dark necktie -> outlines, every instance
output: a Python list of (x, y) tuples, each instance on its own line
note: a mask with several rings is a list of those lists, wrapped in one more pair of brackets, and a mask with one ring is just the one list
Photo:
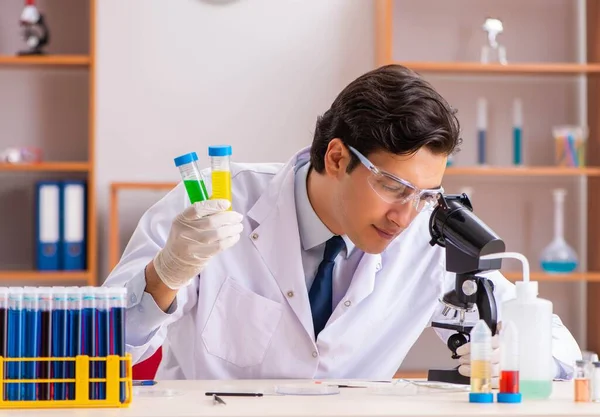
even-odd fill
[(344, 240), (339, 236), (335, 236), (327, 240), (323, 258), (318, 268), (316, 275), (309, 292), (309, 299), (312, 313), (315, 338), (324, 327), (332, 313), (332, 278), (334, 266), (334, 260), (343, 248), (345, 244)]

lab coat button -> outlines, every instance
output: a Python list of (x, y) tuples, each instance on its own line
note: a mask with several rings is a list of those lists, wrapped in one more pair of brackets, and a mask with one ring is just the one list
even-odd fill
[(251, 236), (252, 241), (253, 240), (257, 240), (259, 236), (257, 233), (253, 233)]
[(135, 294), (132, 294), (130, 298), (130, 300), (133, 304), (134, 303), (137, 301), (137, 298)]
[(142, 305), (138, 306), (138, 310), (141, 314), (142, 313), (144, 312), (144, 309)]
[(344, 304), (347, 308), (348, 307), (351, 305), (351, 302), (352, 301), (348, 300), (344, 302)]
[(377, 263), (376, 268), (376, 269), (378, 272), (381, 268), (381, 263)]
[(313, 350), (312, 355), (315, 359), (318, 355), (319, 354), (315, 351), (314, 352)]
[(294, 292), (292, 291), (288, 291), (287, 294), (288, 297), (290, 298), (294, 296)]

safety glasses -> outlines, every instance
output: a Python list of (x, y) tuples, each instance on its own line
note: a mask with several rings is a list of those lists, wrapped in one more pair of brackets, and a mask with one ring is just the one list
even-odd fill
[(360, 161), (371, 173), (368, 178), (368, 183), (378, 196), (388, 203), (393, 204), (402, 204), (411, 203), (417, 212), (421, 212), (435, 207), (437, 203), (437, 195), (444, 192), (443, 187), (432, 189), (420, 189), (416, 187), (409, 182), (384, 171), (378, 168), (363, 155), (353, 147), (348, 146), (352, 153), (357, 156)]

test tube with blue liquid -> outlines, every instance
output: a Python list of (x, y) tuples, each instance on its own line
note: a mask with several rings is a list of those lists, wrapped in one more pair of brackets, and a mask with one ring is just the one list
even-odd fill
[(523, 118), (522, 101), (518, 98), (513, 101), (513, 163), (515, 166), (519, 166), (523, 164), (522, 151), (523, 146), (522, 139)]
[[(89, 356), (91, 358), (97, 356), (96, 337), (97, 337), (96, 318), (96, 301), (94, 287), (88, 286), (82, 288), (82, 316), (81, 320), (82, 326), (82, 347), (81, 354)], [(98, 383), (94, 382), (90, 382), (89, 387), (89, 399), (93, 400), (98, 399)], [(97, 363), (94, 361), (90, 361), (89, 378), (97, 378)]]
[[(31, 358), (35, 358), (40, 356), (40, 334), (41, 312), (39, 309), (39, 302), (37, 289), (33, 287), (25, 287), (23, 295), (23, 305), (25, 312), (24, 332), (25, 336), (24, 345), (24, 357)], [(37, 384), (29, 383), (23, 383), (21, 393), (22, 399), (31, 401), (36, 399)], [(24, 373), (23, 373), (24, 379), (37, 379), (37, 362), (31, 361), (23, 362)]]
[[(51, 335), (53, 300), (52, 289), (43, 287), (35, 289), (38, 295), (38, 299), (40, 315), (40, 357), (45, 358), (51, 357), (51, 349), (52, 333)], [(39, 379), (49, 379), (51, 376), (51, 361), (39, 361), (37, 369)], [(37, 400), (50, 400), (51, 387), (51, 383), (39, 383), (37, 391)]]
[[(10, 287), (9, 290), (7, 343), (7, 358), (22, 358), (24, 355), (24, 321), (23, 298), (23, 288), (19, 287)], [(21, 384), (12, 381), (22, 379), (22, 362), (8, 362), (6, 367), (7, 371), (6, 398), (10, 401), (18, 401), (23, 399), (21, 395)]]
[(485, 165), (487, 162), (486, 158), (487, 154), (487, 100), (484, 98), (479, 98), (477, 102), (477, 121), (478, 153), (478, 165)]
[[(83, 300), (83, 292), (81, 288), (77, 287), (67, 287), (67, 294), (68, 311), (67, 316), (67, 339), (68, 343), (67, 348), (67, 357), (74, 357), (82, 353), (83, 348), (82, 337), (82, 330), (83, 324), (82, 320)], [(68, 361), (66, 364), (66, 378), (71, 379), (75, 378), (75, 361)], [(67, 399), (75, 399), (75, 383), (67, 383)]]
[[(8, 327), (9, 287), (0, 287), (0, 354), (3, 358), (7, 358), (7, 349)], [(6, 400), (5, 392), (0, 392), (0, 396)], [(5, 365), (2, 371), (5, 376), (7, 371), (7, 370)]]
[[(123, 287), (109, 287), (110, 313), (110, 333), (112, 336), (112, 341), (110, 344), (110, 355), (116, 355), (122, 358), (125, 354), (125, 316), (126, 304), (127, 288)], [(120, 382), (120, 402), (124, 403), (126, 399), (126, 387), (124, 382)], [(121, 361), (120, 366), (120, 377), (123, 378), (126, 376), (126, 363)]]
[[(69, 306), (67, 297), (68, 297), (67, 287), (54, 287), (52, 295), (53, 297), (53, 304), (51, 324), (51, 356), (58, 358), (65, 358), (69, 356), (67, 350), (70, 340), (66, 337), (68, 336), (67, 327), (67, 317)], [(62, 379), (66, 378), (67, 361), (54, 361), (52, 364), (53, 378), (58, 379)], [(53, 400), (66, 400), (66, 383), (53, 383)]]
[[(104, 287), (94, 288), (93, 292), (95, 297), (96, 325), (96, 333), (97, 337), (96, 346), (96, 354), (100, 357), (107, 357), (110, 350), (110, 326), (109, 317), (110, 307), (109, 288)], [(96, 384), (96, 398), (101, 400), (106, 399), (106, 382), (100, 382)], [(99, 360), (96, 364), (96, 372), (97, 378), (106, 378), (106, 362)]]

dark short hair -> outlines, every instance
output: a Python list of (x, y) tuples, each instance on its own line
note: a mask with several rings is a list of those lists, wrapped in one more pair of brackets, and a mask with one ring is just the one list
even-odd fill
[[(339, 138), (348, 146), (352, 146), (364, 155), (381, 150), (400, 155), (411, 155), (424, 146), (436, 154), (452, 155), (461, 143), (459, 122), (455, 115), (456, 112), (436, 90), (417, 73), (401, 65), (387, 65), (365, 73), (342, 90), (331, 106), (317, 121), (311, 149), (311, 164), (317, 172), (324, 172), (324, 158), (329, 142), (335, 138)], [(351, 153), (353, 159), (347, 171), (352, 170), (360, 161)]]

